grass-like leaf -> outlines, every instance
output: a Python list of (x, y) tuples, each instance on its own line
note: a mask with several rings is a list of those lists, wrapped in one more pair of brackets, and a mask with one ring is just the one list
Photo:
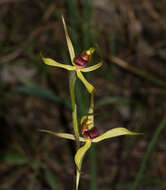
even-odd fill
[(51, 190), (60, 190), (60, 188), (56, 181), (56, 179), (55, 175), (51, 170), (47, 168), (45, 171), (45, 176), (44, 176), (47, 183)]
[(0, 162), (4, 162), (12, 164), (19, 165), (30, 163), (30, 160), (25, 156), (24, 156), (17, 154), (3, 154), (5, 155), (1, 155)]
[(59, 97), (54, 94), (51, 90), (43, 88), (36, 86), (19, 86), (21, 87), (16, 87), (18, 88), (14, 89), (16, 92), (23, 93), (27, 95), (35, 96), (45, 99), (52, 101), (55, 103), (57, 103), (63, 105), (70, 110), (71, 110), (71, 105), (66, 102), (66, 101)]
[(146, 168), (147, 163), (150, 158), (151, 154), (153, 151), (158, 139), (161, 132), (165, 127), (166, 125), (166, 116), (165, 116), (159, 125), (154, 132), (154, 134), (151, 140), (151, 141), (148, 146), (144, 156), (139, 170), (133, 185), (131, 189), (134, 190), (136, 190), (138, 185), (139, 185), (143, 176), (143, 174)]

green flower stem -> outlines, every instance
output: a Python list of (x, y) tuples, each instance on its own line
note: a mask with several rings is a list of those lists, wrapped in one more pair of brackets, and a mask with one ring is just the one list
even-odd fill
[(75, 99), (75, 89), (76, 73), (73, 71), (71, 71), (69, 77), (69, 82), (70, 94), (72, 106), (72, 117), (74, 130), (76, 141), (76, 149), (79, 149), (80, 145), (79, 136), (78, 121), (77, 120), (77, 107)]
[(88, 113), (89, 115), (88, 114), (88, 119), (91, 120), (91, 124), (90, 128), (93, 128), (94, 126), (94, 93), (93, 91), (90, 95), (90, 104)]
[(89, 112), (92, 113), (94, 112), (94, 92), (91, 93), (90, 105)]

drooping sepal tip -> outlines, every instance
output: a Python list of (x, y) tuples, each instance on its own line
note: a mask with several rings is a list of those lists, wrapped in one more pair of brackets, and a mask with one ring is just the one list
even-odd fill
[(85, 153), (87, 152), (91, 145), (91, 141), (87, 139), (85, 142), (85, 144), (80, 148), (78, 150), (75, 155), (75, 159), (74, 157), (75, 163), (76, 165), (78, 170), (79, 170), (80, 173), (81, 169), (82, 163)]
[(78, 70), (76, 73), (78, 77), (83, 83), (90, 94), (95, 92), (95, 90), (94, 86), (89, 83), (85, 78), (82, 73)]

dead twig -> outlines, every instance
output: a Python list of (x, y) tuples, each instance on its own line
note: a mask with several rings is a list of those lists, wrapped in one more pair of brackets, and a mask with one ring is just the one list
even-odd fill
[(135, 74), (140, 77), (152, 82), (153, 83), (160, 86), (161, 87), (166, 88), (166, 81), (161, 80), (157, 78), (156, 78), (148, 73), (137, 68), (131, 65), (124, 61), (119, 58), (113, 56), (109, 56), (109, 58), (110, 60), (118, 65), (123, 68)]

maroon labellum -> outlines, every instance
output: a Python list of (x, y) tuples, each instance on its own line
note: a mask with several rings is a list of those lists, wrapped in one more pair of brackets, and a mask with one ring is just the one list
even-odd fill
[(88, 63), (89, 62), (91, 58), (91, 54), (92, 54), (94, 50), (90, 50), (92, 49), (84, 51), (83, 51), (81, 55), (76, 57), (75, 59), (76, 69), (80, 69), (85, 68)]
[(83, 58), (85, 57), (79, 56), (75, 58), (75, 60), (76, 68), (79, 69), (86, 67), (86, 66), (88, 63), (89, 62), (85, 59)]
[(83, 133), (83, 136), (88, 139), (93, 139), (99, 136), (99, 133), (96, 127), (91, 128), (93, 129), (88, 130)]

